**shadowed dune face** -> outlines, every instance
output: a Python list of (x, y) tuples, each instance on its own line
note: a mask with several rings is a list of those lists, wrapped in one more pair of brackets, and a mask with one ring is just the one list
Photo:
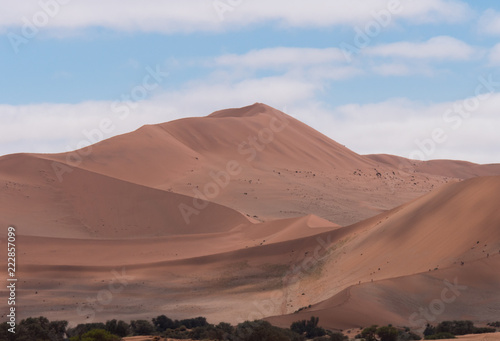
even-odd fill
[[(315, 313), (328, 328), (349, 328), (376, 322), (406, 324), (414, 310), (428, 305), (445, 280), (455, 276), (468, 287), (469, 296), (462, 295), (455, 308), (447, 308), (436, 320), (462, 316), (483, 321), (500, 317), (495, 305), (499, 301), (493, 288), (500, 280), (491, 270), (497, 267), (500, 248), (500, 176), (473, 176), (496, 174), (498, 165), (481, 166), (463, 162), (443, 161), (422, 164), (393, 156), (360, 156), (289, 116), (260, 103), (244, 108), (223, 110), (202, 118), (191, 118), (143, 128), (93, 145), (91, 149), (53, 155), (19, 154), (0, 157), (0, 223), (16, 227), (20, 242), (19, 275), (23, 282), (17, 293), (23, 303), (22, 316), (44, 315), (52, 319), (62, 318), (73, 322), (149, 318), (162, 314), (177, 318), (206, 315), (211, 322), (226, 321), (234, 323), (278, 315), (270, 320), (283, 325)], [(313, 307), (291, 315), (296, 310), (309, 305)]]
[(480, 322), (497, 320), (500, 315), (500, 297), (497, 292), (500, 277), (498, 273), (490, 270), (500, 265), (500, 257), (496, 255), (488, 258), (468, 263), (460, 267), (453, 267), (445, 269), (351, 286), (332, 297), (307, 309), (296, 314), (267, 318), (272, 323), (287, 328), (292, 322), (302, 319), (308, 319), (311, 315), (319, 317), (323, 327), (335, 329), (359, 328), (374, 324), (383, 325), (392, 324), (400, 326), (408, 326), (415, 330), (422, 332), (426, 324), (446, 320), (471, 320)]
[[(58, 182), (52, 171), (50, 161), (33, 156), (13, 156), (6, 160), (0, 160), (0, 166), (7, 168), (12, 164), (16, 165), (20, 157), (30, 166), (14, 176), (27, 178), (29, 182), (22, 184), (7, 180), (1, 195), (10, 210), (0, 218), (7, 224), (11, 221), (15, 221), (23, 235), (41, 236), (63, 238), (116, 238), (121, 239), (176, 235), (227, 231), (241, 224), (248, 224), (249, 220), (241, 214), (229, 208), (213, 203), (197, 201), (199, 205), (209, 207), (189, 216), (190, 224), (186, 224), (181, 205), (193, 206), (193, 198), (179, 194), (146, 187), (77, 168), (65, 176), (64, 181)], [(29, 207), (29, 214), (23, 213)]]
[[(342, 329), (363, 326), (373, 322), (380, 324), (394, 323), (422, 327), (422, 320), (430, 322), (452, 319), (469, 319), (477, 321), (494, 321), (500, 319), (499, 298), (496, 289), (500, 280), (497, 273), (492, 271), (500, 259), (500, 216), (497, 206), (500, 195), (500, 176), (473, 179), (463, 182), (449, 185), (401, 207), (350, 227), (354, 232), (342, 246), (331, 253), (320, 279), (312, 282), (306, 277), (298, 286), (298, 292), (302, 291), (326, 299), (307, 310), (284, 318), (276, 317), (270, 321), (283, 324), (314, 313), (324, 317), (325, 326)], [(428, 317), (419, 310), (427, 308), (445, 286), (444, 279), (452, 283), (456, 279), (468, 288), (454, 306)], [(307, 306), (311, 302), (303, 299), (298, 305)], [(296, 294), (291, 297), (302, 297)]]

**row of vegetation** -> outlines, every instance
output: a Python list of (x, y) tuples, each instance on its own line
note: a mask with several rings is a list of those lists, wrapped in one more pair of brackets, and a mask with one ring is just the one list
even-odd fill
[[(279, 328), (265, 321), (244, 322), (235, 326), (222, 322), (216, 325), (211, 324), (203, 317), (180, 320), (174, 320), (162, 315), (150, 320), (135, 320), (128, 323), (123, 321), (111, 320), (104, 323), (93, 323), (81, 324), (73, 328), (68, 328), (68, 321), (49, 321), (46, 317), (30, 318), (21, 321), (16, 327), (16, 334), (12, 334), (7, 330), (11, 327), (6, 323), (0, 324), (0, 341), (14, 341), (117, 341), (126, 336), (154, 335), (167, 338), (202, 340), (246, 341), (302, 341), (306, 340), (325, 341), (344, 341), (348, 338), (341, 333), (328, 331), (318, 326), (320, 320), (316, 317), (292, 323), (289, 329)], [(495, 327), (500, 327), (500, 322), (490, 323), (491, 328), (483, 328), (475, 327), (471, 321), (446, 321), (434, 326), (428, 324), (424, 332), (425, 340), (454, 338), (458, 335), (473, 334), (495, 332)], [(398, 341), (421, 340), (420, 336), (412, 332), (407, 328), (397, 328), (390, 325), (381, 327), (373, 325), (364, 329), (354, 338), (366, 341)]]
[(360, 334), (355, 336), (356, 339), (362, 339), (366, 341), (402, 341), (417, 340), (421, 340), (420, 336), (410, 331), (410, 329), (406, 327), (401, 329), (396, 328), (391, 325), (378, 327), (376, 324), (371, 326), (363, 329)]
[(304, 341), (306, 338), (325, 341), (327, 340), (342, 341), (346, 339), (341, 333), (333, 333), (317, 326), (320, 319), (313, 317), (308, 321), (300, 321), (293, 323), (290, 329), (286, 329), (273, 326), (267, 321), (244, 322), (235, 326), (222, 322), (216, 325), (211, 324), (203, 317), (180, 320), (174, 320), (162, 315), (150, 320), (134, 320), (129, 323), (123, 321), (111, 320), (104, 323), (94, 323), (80, 324), (73, 328), (68, 328), (68, 321), (49, 321), (46, 317), (30, 318), (21, 321), (16, 327), (16, 335), (7, 331), (10, 327), (6, 322), (0, 325), (0, 341), (62, 341), (66, 340), (75, 341), (119, 341), (122, 337), (129, 336), (154, 335), (166, 338), (204, 340), (251, 341)]
[[(427, 324), (426, 328), (424, 332), (425, 339), (430, 340), (445, 339), (449, 339), (453, 338), (457, 335), (475, 334), (490, 333), (496, 332), (496, 328), (482, 327), (475, 327), (472, 321), (464, 320), (466, 321), (444, 321), (435, 326)], [(493, 326), (500, 326), (500, 322), (496, 322), (488, 325)]]

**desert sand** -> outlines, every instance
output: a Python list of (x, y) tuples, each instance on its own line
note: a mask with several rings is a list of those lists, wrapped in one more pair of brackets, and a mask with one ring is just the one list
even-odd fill
[[(282, 327), (311, 315), (320, 316), (320, 325), (337, 330), (386, 323), (419, 327), (423, 317), (412, 315), (440, 297), (446, 281), (465, 287), (431, 322), (449, 319), (467, 319), (484, 322), (500, 320), (499, 274), (500, 256), (500, 165), (483, 165), (447, 160), (420, 162), (389, 155), (359, 155), (295, 119), (264, 104), (257, 103), (248, 107), (220, 111), (205, 117), (184, 119), (151, 126), (97, 143), (89, 149), (61, 154), (17, 154), (0, 157), (0, 225), (17, 227), (20, 317), (44, 315), (50, 319), (66, 319), (72, 324), (110, 319), (148, 319), (163, 314), (176, 319), (204, 316), (214, 323), (221, 321), (233, 323), (265, 318)], [(6, 252), (3, 236), (1, 250)]]

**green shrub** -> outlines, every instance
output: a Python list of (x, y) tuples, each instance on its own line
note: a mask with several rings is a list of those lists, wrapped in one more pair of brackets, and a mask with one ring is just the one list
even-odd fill
[(447, 333), (455, 335), (478, 334), (495, 332), (497, 329), (484, 327), (480, 328), (474, 326), (473, 322), (468, 320), (463, 320), (459, 321), (455, 320), (456, 321), (444, 321), (438, 324), (435, 328), (428, 325), (425, 331), (424, 330), (424, 335), (429, 336), (434, 334)]
[(380, 337), (380, 341), (396, 341), (398, 337), (398, 333), (399, 334), (397, 329), (391, 326), (385, 326), (378, 328), (376, 331), (376, 335)]
[(319, 319), (320, 318), (312, 316), (309, 321), (304, 320), (295, 322), (290, 326), (290, 330), (300, 335), (305, 334), (308, 338), (312, 338), (319, 337), (326, 335), (326, 331), (322, 328), (318, 327)]
[(107, 331), (103, 329), (95, 329), (90, 331), (89, 331), (84, 334), (81, 336), (75, 336), (70, 338), (70, 341), (119, 341), (120, 337), (116, 335), (114, 335)]
[(137, 320), (135, 321), (131, 321), (130, 323), (130, 327), (134, 335), (152, 335), (155, 331), (155, 329), (151, 322), (150, 322), (146, 320)]
[(362, 339), (363, 338), (367, 341), (376, 341), (376, 337), (377, 325), (373, 325), (371, 326), (366, 328), (362, 330), (361, 335)]
[(415, 333), (410, 331), (409, 328), (407, 330), (406, 327), (404, 331), (399, 331), (398, 340), (399, 341), (422, 340), (421, 336)]
[(251, 322), (247, 321), (238, 325), (235, 329), (235, 333), (230, 340), (234, 339), (241, 341), (301, 341), (305, 339), (301, 336), (294, 332), (288, 329), (284, 329), (273, 326), (267, 321), (258, 321)]
[(85, 324), (80, 324), (73, 328), (69, 328), (67, 331), (67, 335), (70, 337), (77, 336), (81, 336), (86, 333), (92, 330), (97, 329), (102, 329), (106, 330), (106, 325), (103, 323), (89, 323)]
[(18, 341), (46, 340), (55, 341), (60, 341), (64, 340), (64, 336), (68, 322), (66, 321), (54, 321), (50, 322), (47, 318), (41, 316), (37, 318), (27, 318), (21, 321), (16, 327), (16, 333), (14, 338), (12, 333), (8, 332), (6, 340), (12, 339)]

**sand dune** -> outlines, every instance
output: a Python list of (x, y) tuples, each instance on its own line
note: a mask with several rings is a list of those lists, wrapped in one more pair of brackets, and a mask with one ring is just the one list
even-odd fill
[(285, 327), (289, 326), (292, 322), (303, 319), (308, 319), (312, 316), (318, 316), (324, 328), (337, 329), (362, 328), (373, 324), (384, 325), (391, 324), (410, 327), (421, 332), (426, 323), (435, 323), (446, 320), (472, 320), (480, 323), (496, 321), (500, 318), (500, 297), (498, 293), (499, 273), (490, 270), (500, 266), (500, 257), (496, 255), (488, 258), (468, 263), (462, 266), (455, 265), (449, 268), (434, 271), (351, 286), (331, 298), (295, 314), (268, 318), (271, 323)]
[[(95, 292), (106, 287), (111, 271), (123, 268), (132, 279), (125, 289), (128, 293), (113, 299), (113, 303), (97, 316), (128, 318), (132, 316), (151, 317), (161, 313), (184, 317), (203, 314), (213, 321), (224, 320), (235, 323), (250, 319), (290, 313), (310, 304), (320, 303), (300, 313), (271, 321), (287, 324), (292, 319), (305, 316), (313, 311), (324, 317), (325, 326), (339, 328), (358, 326), (368, 321), (402, 323), (409, 318), (408, 312), (418, 306), (427, 306), (436, 289), (443, 286), (442, 278), (453, 280), (446, 271), (453, 271), (469, 288), (470, 296), (455, 313), (484, 320), (489, 313), (492, 320), (500, 318), (493, 308), (498, 296), (493, 288), (499, 279), (490, 271), (496, 267), (500, 245), (498, 226), (500, 219), (496, 207), (499, 193), (500, 177), (485, 177), (453, 184), (387, 213), (348, 227), (327, 226), (317, 234), (299, 237), (296, 233), (290, 233), (298, 239), (285, 240), (277, 231), (288, 228), (299, 231), (294, 225), (314, 231), (320, 218), (308, 217), (290, 221), (256, 224), (269, 234), (264, 237), (259, 230), (251, 231), (237, 228), (225, 234), (182, 236), (138, 243), (119, 241), (99, 241), (89, 248), (70, 240), (62, 243), (44, 241), (48, 252), (41, 259), (39, 254), (28, 252), (25, 256), (25, 277), (47, 278), (47, 274), (59, 274), (57, 280), (46, 280), (30, 287), (31, 294), (26, 293), (27, 311), (36, 311), (41, 288), (50, 289), (44, 292), (46, 301), (55, 301), (59, 283), (63, 282), (65, 288), (74, 298), (66, 298), (59, 308), (71, 309), (76, 304), (84, 305), (87, 291), (81, 292), (78, 273), (86, 273)], [(72, 261), (62, 258), (69, 248), (83, 250)], [(40, 242), (34, 237), (32, 244), (26, 239), (29, 246)], [(130, 297), (139, 294), (141, 303)], [(474, 309), (468, 309), (470, 302), (475, 302)], [(93, 256), (84, 256), (84, 249)], [(367, 310), (360, 315), (360, 306)], [(440, 318), (456, 316), (443, 314)], [(351, 298), (345, 303), (347, 292)]]
[[(134, 132), (109, 139), (91, 146), (91, 150), (83, 150), (56, 155), (39, 155), (47, 159), (144, 186), (202, 198), (230, 207), (246, 215), (264, 221), (314, 214), (344, 226), (351, 224), (397, 206), (428, 192), (450, 180), (439, 175), (418, 174), (389, 166), (357, 154), (288, 115), (263, 104), (257, 103), (247, 107), (216, 112), (206, 117), (182, 119), (158, 125), (143, 127)], [(61, 169), (62, 178), (68, 174)], [(280, 203), (272, 206), (272, 201)]]
[[(499, 318), (494, 287), (499, 281), (497, 271), (500, 247), (500, 176), (484, 176), (500, 173), (497, 165), (482, 166), (458, 161), (417, 162), (386, 155), (361, 156), (289, 116), (260, 103), (248, 107), (219, 111), (206, 117), (185, 119), (151, 126), (95, 144), (90, 149), (61, 154), (19, 154), (0, 157), (0, 224), (16, 226), (19, 237), (19, 278), (23, 280), (18, 292), (23, 304), (21, 316), (44, 315), (52, 319), (64, 318), (74, 323), (93, 320), (150, 318), (164, 313), (177, 319), (205, 315), (211, 322), (226, 321), (233, 323), (279, 315), (270, 319), (284, 325), (315, 312), (325, 326), (339, 328), (357, 327), (370, 323), (407, 323), (410, 314), (421, 306), (426, 306), (445, 280), (456, 275), (469, 289), (469, 295), (438, 317), (472, 316), (480, 320)], [(104, 302), (100, 298), (106, 290), (112, 294)], [(296, 314), (288, 315), (307, 305), (313, 306)]]
[(422, 161), (412, 160), (397, 156), (384, 154), (374, 154), (372, 155), (366, 155), (366, 157), (379, 163), (388, 165), (395, 168), (404, 170), (409, 172), (418, 173), (430, 174), (460, 179), (467, 179), (480, 176), (492, 176), (500, 174), (500, 164), (488, 164), (482, 165), (464, 161), (450, 160), (438, 160)]
[[(497, 207), (500, 197), (500, 177), (481, 177), (450, 185), (391, 211), (347, 228), (353, 232), (340, 246), (332, 251), (319, 279), (313, 281), (306, 275), (296, 285), (295, 292), (289, 296), (299, 298), (298, 306), (306, 306), (314, 302), (314, 298), (325, 298), (325, 301), (304, 312), (300, 316), (311, 314), (315, 309), (326, 318), (325, 324), (331, 327), (342, 328), (358, 327), (367, 323), (405, 323), (416, 307), (428, 305), (434, 288), (443, 288), (442, 282), (430, 281), (436, 273), (452, 281), (456, 277), (467, 286), (469, 295), (459, 309), (453, 308), (435, 319), (440, 320), (448, 318), (463, 318), (492, 321), (500, 319), (500, 310), (496, 308), (500, 297), (493, 288), (498, 285), (500, 278), (490, 272), (499, 263), (500, 243), (500, 214)], [(286, 324), (298, 316), (287, 316)], [(298, 292), (306, 292), (307, 296), (300, 296)], [(272, 321), (282, 321), (278, 318)]]
[[(186, 221), (179, 206), (183, 204), (194, 209), (193, 198), (178, 194), (146, 187), (77, 168), (65, 176), (64, 181), (59, 182), (51, 169), (52, 163), (35, 155), (15, 155), (0, 159), (0, 167), (8, 170), (3, 172), (1, 176), (9, 175), (8, 179), (23, 177), (19, 182), (4, 180), (4, 189), (0, 194), (6, 204), (3, 208), (5, 213), (0, 218), (4, 224), (12, 224), (17, 225), (22, 235), (46, 236), (62, 238), (139, 238), (183, 234), (204, 233), (228, 231), (238, 225), (248, 223), (249, 220), (239, 213), (221, 205), (200, 201), (199, 204), (208, 208), (197, 210), (198, 213), (189, 215), (189, 225)], [(19, 172), (13, 171), (13, 175), (8, 171), (12, 164), (16, 165), (19, 160), (29, 167), (22, 167)]]

